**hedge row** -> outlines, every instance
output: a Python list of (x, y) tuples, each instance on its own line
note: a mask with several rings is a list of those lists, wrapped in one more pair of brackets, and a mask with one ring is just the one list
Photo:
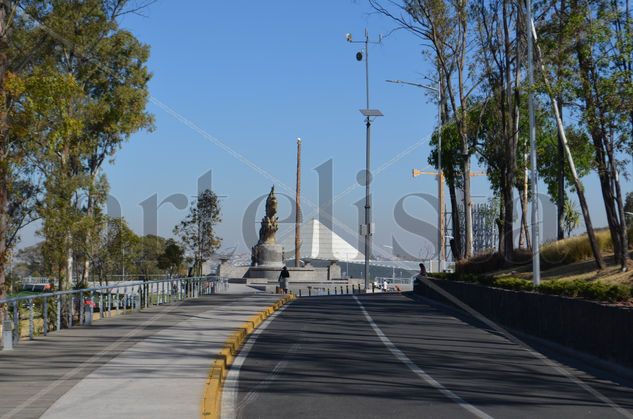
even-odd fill
[(431, 275), (433, 278), (475, 283), (498, 288), (523, 291), (532, 291), (550, 295), (554, 295), (598, 301), (609, 302), (620, 302), (629, 300), (633, 295), (633, 287), (617, 284), (607, 284), (600, 282), (589, 282), (578, 280), (569, 281), (555, 280), (545, 280), (539, 286), (535, 287), (531, 281), (524, 279), (510, 276), (500, 277), (462, 273), (437, 273)]

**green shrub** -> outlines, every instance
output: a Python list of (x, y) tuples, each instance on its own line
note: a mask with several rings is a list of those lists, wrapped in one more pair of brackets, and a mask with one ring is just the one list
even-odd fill
[(608, 284), (601, 282), (587, 282), (579, 280), (569, 281), (549, 280), (543, 282), (537, 287), (537, 291), (541, 293), (555, 295), (599, 301), (614, 302), (626, 301), (631, 298), (631, 288), (624, 285), (616, 284)]
[(491, 276), (479, 275), (460, 273), (451, 273), (449, 274), (441, 274), (441, 279), (472, 283), (505, 289), (523, 291), (536, 291), (540, 293), (575, 298), (581, 298), (589, 300), (609, 302), (620, 302), (629, 300), (633, 295), (633, 289), (627, 286), (618, 284), (608, 284), (601, 282), (587, 282), (579, 280), (570, 281), (556, 280), (547, 280), (542, 282), (536, 289), (530, 280), (508, 276), (496, 278)]
[(520, 278), (510, 277), (502, 277), (495, 279), (493, 286), (500, 288), (508, 289), (513, 290), (530, 291), (534, 291), (534, 286), (531, 281)]
[(439, 279), (453, 279), (453, 275), (455, 274), (448, 272), (436, 272), (434, 273), (427, 273), (427, 276), (432, 278)]
[(631, 288), (624, 285), (616, 284), (608, 284), (600, 282), (587, 282), (578, 280), (570, 281), (560, 281), (553, 280), (549, 281), (544, 281), (536, 290), (546, 294), (558, 295), (575, 298), (581, 298), (591, 300), (611, 302), (618, 302), (625, 301), (631, 298)]

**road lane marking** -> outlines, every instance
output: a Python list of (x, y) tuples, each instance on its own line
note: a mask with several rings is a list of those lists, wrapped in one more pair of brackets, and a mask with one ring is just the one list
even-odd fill
[[(237, 417), (237, 397), (239, 385), (239, 375), (241, 367), (247, 358), (259, 335), (271, 324), (275, 317), (284, 311), (288, 307), (285, 305), (274, 313), (252, 333), (231, 366), (227, 375), (222, 394), (220, 414), (222, 419), (233, 419)], [(278, 365), (280, 369), (283, 367)]]
[(364, 316), (369, 323), (371, 327), (382, 342), (398, 360), (404, 364), (414, 373), (454, 402), (477, 417), (489, 419), (493, 417), (478, 409), (464, 400), (462, 398), (445, 387), (418, 366), (400, 350), (391, 341), (376, 324), (364, 307), (358, 297), (354, 295), (353, 298), (358, 304)]
[(237, 407), (237, 412), (241, 411), (244, 407), (253, 402), (258, 398), (260, 391), (267, 387), (278, 378), (280, 372), (285, 368), (288, 363), (287, 355), (294, 353), (301, 348), (301, 344), (295, 342), (286, 353), (283, 359), (277, 363), (270, 374), (268, 374), (266, 378), (258, 383), (242, 400)]
[(503, 336), (510, 342), (515, 344), (528, 352), (548, 366), (554, 369), (562, 375), (568, 378), (580, 387), (599, 400), (603, 402), (626, 418), (633, 419), (633, 414), (620, 406), (609, 398), (583, 381), (556, 361), (550, 359), (533, 348), (491, 320), (434, 283), (426, 278), (421, 278), (422, 282), (427, 286), (476, 319), (482, 322)]

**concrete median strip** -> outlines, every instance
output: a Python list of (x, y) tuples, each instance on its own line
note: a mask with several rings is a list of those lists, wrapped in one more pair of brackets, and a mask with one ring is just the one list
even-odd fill
[(205, 386), (200, 408), (201, 412), (201, 418), (210, 419), (215, 419), (220, 417), (221, 396), (224, 383), (229, 370), (246, 339), (272, 314), (281, 308), (287, 303), (296, 299), (295, 295), (289, 294), (281, 298), (275, 303), (259, 313), (254, 315), (240, 326), (226, 341), (211, 366)]

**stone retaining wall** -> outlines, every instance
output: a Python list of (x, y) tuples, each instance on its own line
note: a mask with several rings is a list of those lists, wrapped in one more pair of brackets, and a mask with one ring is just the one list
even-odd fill
[[(444, 280), (429, 280), (488, 318), (508, 327), (555, 342), (573, 349), (589, 353), (600, 358), (633, 367), (633, 309), (609, 305), (588, 301), (521, 291), (515, 291), (489, 287), (475, 284)], [(450, 304), (450, 302), (426, 285), (417, 284), (414, 290), (417, 294)]]

